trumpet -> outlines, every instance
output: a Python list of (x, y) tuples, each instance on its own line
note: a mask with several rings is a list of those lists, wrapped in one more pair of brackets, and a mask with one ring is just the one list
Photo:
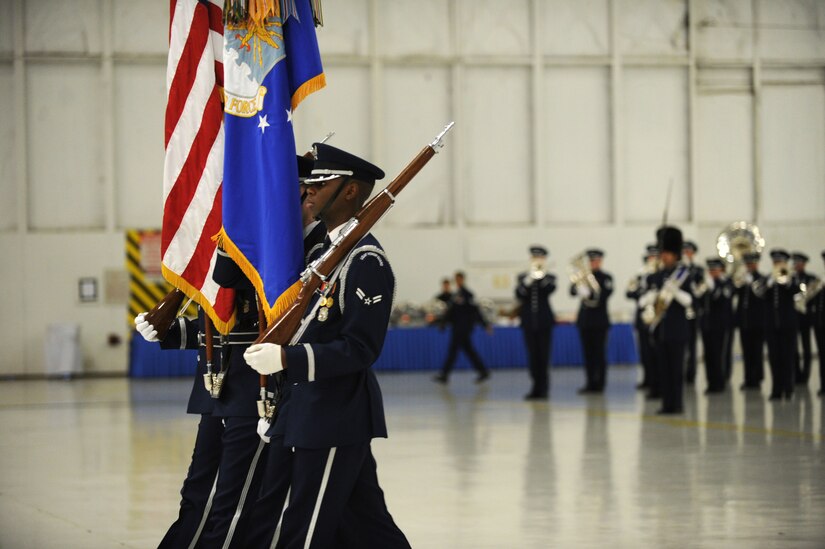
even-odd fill
[(590, 269), (589, 264), (585, 261), (586, 253), (580, 253), (572, 258), (570, 262), (570, 270), (569, 277), (572, 284), (577, 285), (584, 284), (589, 288), (592, 295), (600, 292), (600, 286), (598, 282)]
[(771, 275), (777, 284), (784, 285), (788, 285), (790, 281), (790, 273), (786, 263), (785, 262), (781, 262), (774, 265)]
[(529, 276), (534, 280), (539, 280), (543, 279), (546, 275), (543, 262), (531, 262), (529, 273)]

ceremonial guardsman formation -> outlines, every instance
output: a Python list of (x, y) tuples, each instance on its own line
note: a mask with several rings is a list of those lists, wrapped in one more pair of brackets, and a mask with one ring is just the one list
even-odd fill
[(552, 337), (555, 318), (549, 299), (556, 288), (556, 277), (546, 271), (547, 248), (537, 245), (530, 247), (530, 271), (520, 273), (517, 278), (517, 286), (515, 292), (523, 337), (527, 351), (529, 372), (532, 383), (530, 391), (525, 395), (525, 400), (546, 400), (549, 395), (550, 382), (549, 375), (549, 366), (552, 348)]
[(607, 308), (607, 301), (613, 290), (613, 281), (611, 275), (601, 270), (601, 265), (604, 255), (602, 250), (593, 248), (586, 251), (585, 255), (589, 263), (589, 268), (576, 274), (570, 288), (570, 294), (581, 298), (576, 324), (579, 331), (585, 366), (585, 385), (579, 389), (579, 393), (600, 393), (604, 391), (606, 381), (607, 363), (606, 354), (608, 330), (610, 325)]

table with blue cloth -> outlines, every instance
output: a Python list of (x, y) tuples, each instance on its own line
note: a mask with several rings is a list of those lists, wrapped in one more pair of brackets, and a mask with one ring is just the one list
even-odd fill
[[(450, 337), (449, 329), (441, 330), (435, 327), (394, 327), (389, 329), (382, 352), (374, 366), (377, 371), (400, 371), (437, 370), (441, 367), (446, 355)], [(193, 375), (197, 358), (196, 350), (161, 350), (158, 344), (146, 342), (139, 334), (134, 333), (131, 341), (129, 371), (131, 377), (165, 377)], [(491, 335), (478, 328), (473, 335), (473, 341), (486, 365), (494, 369), (526, 368), (527, 358), (520, 328), (509, 326), (496, 326)], [(584, 361), (577, 328), (572, 324), (560, 324), (555, 327), (553, 341), (552, 366), (581, 366)], [(607, 358), (609, 364), (636, 364), (638, 360), (632, 325), (628, 324), (614, 324), (609, 331)], [(470, 368), (469, 362), (463, 353), (459, 353), (456, 369)]]

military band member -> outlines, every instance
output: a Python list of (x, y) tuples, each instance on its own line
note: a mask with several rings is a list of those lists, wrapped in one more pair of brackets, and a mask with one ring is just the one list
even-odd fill
[(434, 377), (434, 381), (441, 383), (447, 383), (457, 357), (459, 350), (463, 350), (477, 373), (476, 383), (482, 383), (490, 377), (490, 372), (474, 347), (471, 338), (474, 328), (478, 324), (483, 326), (488, 333), (492, 333), (492, 326), (483, 316), (472, 292), (465, 285), (465, 274), (459, 270), (454, 276), (456, 290), (453, 294), (444, 316), (444, 322), (452, 327), (448, 352), (440, 372)]
[[(803, 385), (807, 385), (810, 376), (812, 360), (810, 311), (804, 299), (804, 294), (800, 292), (797, 303), (798, 336), (802, 349), (801, 355), (798, 346), (794, 345), (795, 383)], [(817, 277), (805, 271), (806, 266), (809, 259), (807, 255), (798, 251), (791, 254), (794, 272), (792, 279), (792, 284), (801, 288), (807, 288)]]
[[(639, 305), (639, 300), (648, 290), (648, 277), (655, 272), (659, 254), (659, 250), (656, 244), (649, 244), (646, 248), (646, 253), (642, 257), (643, 266), (640, 272), (629, 282), (626, 292), (626, 298), (636, 301), (636, 309), (634, 321), (634, 327), (637, 333), (639, 356), (642, 367), (642, 379), (635, 387), (640, 390), (649, 390), (656, 385), (655, 358), (651, 344), (649, 326), (642, 320), (643, 307)], [(655, 398), (658, 398), (658, 387), (655, 391)]]
[[(258, 344), (250, 347), (244, 358), (261, 375), (285, 371), (291, 390), (267, 436), (280, 439), (283, 446), (294, 450), (286, 509), (269, 517), (273, 524), (279, 523), (274, 538), (259, 546), (324, 548), (334, 546), (339, 527), (346, 531), (348, 545), (362, 547), (410, 547), (390, 515), (376, 476), (376, 464), (371, 451), (371, 439), (387, 436), (381, 393), (372, 366), (381, 351), (389, 322), (395, 288), (395, 279), (384, 250), (370, 233), (361, 240), (325, 284), (324, 289), (311, 300), (295, 345)], [(334, 243), (346, 223), (358, 211), (371, 192), (375, 181), (385, 175), (379, 168), (347, 152), (319, 143), (312, 177), (307, 180), (309, 205), (317, 205), (320, 217), (330, 229), (328, 241)]]
[(772, 380), (771, 400), (789, 399), (793, 396), (795, 371), (794, 356), (797, 335), (797, 317), (794, 303), (795, 295), (799, 293), (799, 287), (794, 285), (788, 264), (790, 256), (784, 249), (772, 249), (770, 254), (773, 265), (772, 273), (766, 278), (765, 283), (758, 288), (757, 292), (765, 296), (767, 307), (767, 339)]
[(767, 309), (764, 295), (760, 296), (753, 289), (765, 283), (765, 276), (758, 272), (758, 266), (761, 255), (757, 252), (743, 254), (743, 259), (747, 271), (744, 277), (742, 285), (736, 290), (737, 298), (737, 306), (735, 316), (735, 324), (739, 329), (740, 339), (743, 353), (744, 371), (744, 381), (740, 389), (759, 389), (763, 378), (766, 313)]
[(607, 338), (610, 324), (607, 308), (607, 301), (613, 290), (613, 281), (611, 275), (601, 270), (604, 253), (601, 249), (592, 248), (586, 251), (592, 278), (589, 276), (570, 287), (570, 294), (581, 298), (576, 324), (579, 331), (584, 358), (586, 379), (584, 386), (579, 389), (579, 393), (600, 393), (604, 391), (606, 381), (607, 363), (606, 356)]
[(727, 340), (731, 337), (732, 317), (732, 300), (734, 292), (734, 288), (732, 283), (725, 274), (725, 264), (723, 260), (718, 258), (709, 258), (706, 263), (708, 271), (708, 278), (702, 290), (701, 295), (697, 292), (697, 300), (702, 301), (700, 322), (704, 349), (704, 358), (707, 381), (708, 385), (705, 392), (707, 394), (724, 392), (727, 380), (725, 373), (725, 366), (728, 361), (726, 356), (730, 349)]
[(544, 400), (548, 398), (550, 382), (549, 375), (549, 364), (552, 351), (552, 340), (555, 317), (549, 300), (556, 287), (556, 277), (546, 271), (547, 249), (542, 246), (530, 246), (530, 271), (518, 274), (515, 295), (519, 305), (519, 314), (521, 328), (527, 350), (529, 371), (531, 380), (531, 389), (525, 396), (525, 400)]
[[(818, 285), (813, 291), (814, 293), (810, 300), (811, 322), (813, 327), (817, 345), (819, 367), (820, 379), (820, 387), (818, 393), (819, 397), (825, 395), (825, 290), (823, 290), (823, 279), (821, 279)], [(825, 250), (821, 255), (824, 262), (825, 260)]]
[(650, 289), (639, 302), (645, 309), (645, 318), (652, 333), (657, 361), (662, 402), (662, 407), (657, 413), (664, 414), (679, 414), (683, 412), (684, 353), (688, 337), (687, 310), (692, 304), (690, 270), (680, 262), (682, 249), (682, 233), (677, 227), (663, 226), (657, 230), (657, 240), (660, 244), (660, 257), (661, 269), (649, 278)]
[[(694, 384), (697, 367), (697, 338), (698, 330), (697, 325), (701, 310), (702, 303), (695, 302), (688, 310), (688, 316), (689, 336), (685, 354), (686, 358), (685, 377), (686, 383), (690, 384)], [(683, 243), (683, 262), (687, 265), (690, 270), (690, 278), (693, 284), (693, 289), (699, 286), (704, 282), (705, 276), (703, 266), (695, 264), (694, 257), (699, 247), (692, 241), (688, 240)]]

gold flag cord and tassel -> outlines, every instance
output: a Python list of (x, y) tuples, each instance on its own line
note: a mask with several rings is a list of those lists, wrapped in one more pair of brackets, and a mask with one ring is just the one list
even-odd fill
[[(263, 26), (266, 19), (272, 17), (279, 17), (284, 23), (291, 17), (299, 18), (295, 4), (295, 0), (225, 0), (223, 13), (225, 25), (238, 26), (250, 23), (257, 28)], [(310, 0), (314, 26), (323, 26), (323, 18), (321, 0)]]

